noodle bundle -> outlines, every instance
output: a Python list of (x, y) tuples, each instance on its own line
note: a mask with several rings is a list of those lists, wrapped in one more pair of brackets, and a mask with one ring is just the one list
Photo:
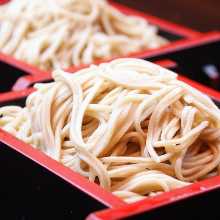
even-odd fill
[(178, 80), (176, 74), (159, 66), (143, 60), (126, 58), (115, 60), (109, 63), (103, 63), (98, 66), (94, 65), (72, 74), (59, 70), (53, 72), (54, 82), (35, 85), (36, 90), (27, 98), (25, 107), (13, 106), (0, 107), (0, 127), (45, 153), (59, 162), (108, 190), (128, 202), (132, 202), (180, 187), (185, 186), (193, 182), (219, 173), (220, 155), (220, 111), (210, 98), (188, 85)]
[(158, 35), (157, 27), (151, 25), (144, 19), (139, 17), (126, 15), (109, 5), (107, 1), (103, 0), (12, 0), (7, 4), (0, 6), (0, 51), (7, 54), (12, 55), (16, 58), (22, 60), (46, 70), (58, 68), (66, 68), (72, 65), (88, 64), (98, 59), (106, 59), (118, 56), (128, 55), (130, 53), (139, 51), (145, 49), (159, 48), (168, 42)]

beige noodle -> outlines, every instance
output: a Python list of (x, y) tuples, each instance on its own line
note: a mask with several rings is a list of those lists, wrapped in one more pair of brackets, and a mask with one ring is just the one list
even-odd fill
[(53, 72), (54, 82), (35, 85), (36, 91), (27, 98), (26, 107), (22, 108), (17, 106), (7, 106), (0, 108), (0, 127), (44, 152), (51, 157), (98, 184), (128, 202), (132, 202), (180, 187), (185, 186), (195, 181), (214, 175), (218, 175), (220, 159), (220, 112), (210, 98), (184, 83), (177, 80), (177, 74), (149, 62), (137, 59), (120, 59), (97, 66), (93, 65), (90, 67), (71, 74), (58, 70)]
[(123, 14), (109, 4), (104, 0), (12, 0), (7, 4), (0, 7), (0, 51), (4, 53), (12, 55), (31, 64), (35, 65), (45, 70), (50, 70), (56, 68), (66, 68), (72, 65), (88, 64), (98, 59), (108, 59), (116, 56), (120, 56), (146, 49), (158, 48), (169, 42), (158, 35), (158, 31), (156, 26), (150, 24), (142, 18)]

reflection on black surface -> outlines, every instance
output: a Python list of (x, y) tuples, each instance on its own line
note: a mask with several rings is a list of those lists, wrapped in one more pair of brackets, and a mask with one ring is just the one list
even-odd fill
[(220, 91), (220, 59), (219, 55), (220, 49), (220, 41), (215, 42), (211, 43), (201, 46), (196, 46), (193, 48), (188, 49), (184, 49), (180, 51), (168, 53), (165, 55), (157, 56), (147, 59), (153, 61), (161, 59), (170, 59), (178, 63), (178, 67), (175, 71), (184, 75), (191, 79), (218, 90)]
[(5, 92), (10, 91), (17, 80), (19, 78), (26, 75), (26, 73), (12, 66), (2, 62), (1, 60), (0, 63), (0, 92)]

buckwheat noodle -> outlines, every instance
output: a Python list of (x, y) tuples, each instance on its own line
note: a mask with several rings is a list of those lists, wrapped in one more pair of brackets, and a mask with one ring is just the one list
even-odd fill
[(157, 34), (157, 27), (148, 23), (145, 19), (135, 16), (129, 16), (122, 13), (110, 5), (104, 0), (12, 0), (7, 4), (0, 6), (0, 51), (37, 66), (45, 70), (50, 70), (56, 68), (66, 68), (72, 65), (88, 64), (98, 59), (106, 59), (118, 56), (128, 55), (130, 53), (139, 51), (145, 49), (157, 48), (169, 42)]
[(98, 184), (128, 202), (132, 202), (167, 191), (190, 184), (192, 182), (218, 174), (220, 159), (220, 111), (210, 98), (188, 85), (178, 80), (176, 74), (159, 66), (143, 60), (135, 59), (118, 59), (108, 63), (103, 63), (98, 66), (94, 65), (72, 74), (59, 70), (53, 72), (54, 82), (35, 85), (36, 90), (27, 98), (25, 107), (7, 106), (0, 108), (0, 127), (42, 151), (59, 162)]

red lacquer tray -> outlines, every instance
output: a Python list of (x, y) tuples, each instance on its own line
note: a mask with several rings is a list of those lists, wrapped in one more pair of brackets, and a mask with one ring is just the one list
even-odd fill
[[(220, 176), (216, 176), (209, 179), (204, 180), (185, 187), (168, 192), (163, 193), (159, 196), (148, 198), (144, 200), (134, 203), (102, 210), (103, 211), (98, 211), (89, 215), (86, 220), (122, 220), (150, 219), (148, 220), (157, 219), (172, 219), (170, 220), (179, 219), (206, 219), (207, 213), (209, 213), (210, 219), (219, 219), (218, 205), (212, 204), (218, 199), (220, 184)], [(201, 197), (207, 206), (201, 206)], [(188, 206), (189, 200), (193, 207)], [(191, 203), (192, 199), (194, 199), (194, 203)], [(212, 195), (216, 193), (216, 197)], [(212, 209), (212, 213), (208, 212)], [(160, 213), (166, 213), (163, 215)], [(204, 214), (199, 214), (199, 212), (202, 213)], [(164, 210), (169, 210), (169, 212)]]
[[(172, 48), (169, 48), (166, 50), (153, 51), (149, 53), (144, 55), (140, 58), (148, 59), (154, 59), (156, 63), (167, 68), (171, 68), (179, 64), (173, 64), (176, 62), (173, 62), (170, 58), (166, 58), (161, 60), (157, 60), (157, 57), (162, 57), (169, 53), (173, 53), (184, 50), (204, 46), (220, 41), (220, 32), (209, 32), (211, 33), (204, 34), (195, 38), (186, 40), (181, 42), (175, 43)], [(35, 83), (38, 82), (51, 80), (51, 74), (49, 73), (38, 73), (40, 74), (20, 77), (14, 85), (13, 88), (14, 91), (22, 90), (29, 87)], [(82, 68), (82, 67), (73, 67), (69, 69), (70, 72), (74, 72)], [(139, 58), (138, 55), (137, 58)], [(213, 91), (215, 94), (214, 90)]]
[[(141, 51), (135, 53), (129, 54), (125, 57), (129, 57), (144, 58), (150, 56), (152, 52), (155, 53), (159, 53), (169, 51), (179, 43), (187, 41), (187, 40), (201, 35), (202, 34), (189, 28), (178, 25), (167, 21), (133, 9), (127, 7), (120, 4), (113, 2), (115, 1), (110, 1), (110, 4), (125, 14), (139, 16), (147, 20), (154, 25), (158, 26), (160, 33), (166, 37), (171, 40), (170, 44), (157, 49), (153, 49)], [(24, 62), (16, 59), (11, 56), (1, 53), (0, 54), (0, 64), (6, 66), (1, 67), (1, 71), (4, 76), (0, 77), (0, 83), (6, 82), (4, 86), (5, 88), (0, 89), (0, 93), (8, 91), (12, 88), (14, 81), (20, 77), (24, 76), (23, 77), (31, 75), (35, 76), (36, 75), (50, 75), (50, 72), (44, 71), (34, 66)], [(79, 66), (73, 66), (67, 69), (69, 71), (76, 71), (76, 69), (81, 69), (87, 65), (81, 65)], [(3, 4), (9, 1), (5, 0), (0, 0), (0, 4)], [(95, 63), (103, 62), (103, 60), (97, 60)], [(16, 71), (16, 75), (13, 71), (13, 67)], [(14, 89), (19, 88), (15, 86)], [(108, 59), (104, 61), (109, 61)], [(25, 87), (25, 83), (24, 85), (23, 89)], [(20, 82), (17, 83), (20, 84)]]
[[(139, 202), (133, 204), (127, 205), (120, 199), (115, 196), (109, 192), (103, 189), (97, 185), (88, 181), (88, 180), (59, 163), (37, 150), (6, 132), (0, 129), (0, 141), (10, 148), (30, 159), (63, 179), (74, 187), (95, 199), (101, 203), (108, 207), (112, 207), (113, 209), (94, 214), (88, 217), (88, 219), (117, 219), (142, 212), (145, 212), (155, 208), (169, 204), (182, 199), (206, 192), (213, 189), (220, 187), (220, 177), (214, 177), (191, 185), (187, 187), (182, 188), (156, 196), (152, 198), (148, 198)], [(0, 95), (0, 105), (13, 104), (20, 100), (24, 99), (27, 95), (34, 91), (32, 88), (26, 90), (7, 93), (9, 94)], [(196, 88), (202, 91), (213, 98), (218, 102), (220, 101), (220, 93), (195, 82), (188, 79), (180, 76), (179, 79), (184, 81)]]

